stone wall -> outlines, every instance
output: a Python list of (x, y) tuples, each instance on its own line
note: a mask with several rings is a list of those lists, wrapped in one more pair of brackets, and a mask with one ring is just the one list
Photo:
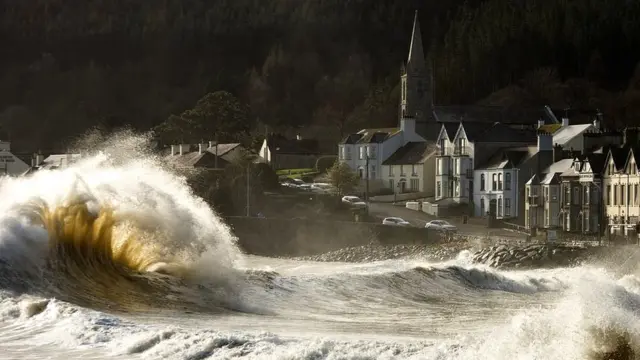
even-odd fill
[(366, 223), (331, 221), (323, 221), (304, 219), (285, 219), (263, 218), (230, 217), (226, 219), (233, 232), (238, 238), (238, 244), (243, 251), (249, 254), (265, 256), (307, 256), (320, 254), (349, 247), (365, 245), (370, 243), (388, 245), (406, 244), (411, 245), (419, 244), (423, 245), (441, 242), (441, 236), (436, 232), (424, 228), (400, 227), (389, 226), (375, 223)]

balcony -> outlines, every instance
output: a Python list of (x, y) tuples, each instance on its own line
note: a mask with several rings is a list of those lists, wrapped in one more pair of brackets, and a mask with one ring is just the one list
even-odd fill
[(453, 147), (448, 147), (439, 147), (437, 151), (437, 156), (451, 156), (453, 153)]
[(541, 206), (542, 204), (542, 198), (539, 196), (529, 196), (527, 199), (527, 203), (531, 206)]
[(456, 156), (469, 156), (472, 154), (471, 149), (470, 147), (466, 146), (463, 147), (457, 146), (453, 148), (453, 155)]

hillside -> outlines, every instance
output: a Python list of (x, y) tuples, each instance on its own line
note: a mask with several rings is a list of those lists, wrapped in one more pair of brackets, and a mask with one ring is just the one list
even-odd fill
[(331, 129), (333, 138), (358, 126), (385, 126), (396, 122), (398, 96), (397, 85), (400, 66), (407, 53), (414, 10), (419, 9), (424, 42), (435, 67), (436, 102), (444, 105), (479, 102), (511, 105), (552, 103), (556, 106), (593, 106), (605, 109), (611, 120), (635, 119), (636, 81), (630, 82), (640, 55), (640, 2), (581, 0), (528, 1), (502, 0), (410, 0), (170, 0), (139, 2), (124, 0), (90, 0), (71, 5), (61, 0), (6, 0), (0, 4), (0, 37), (4, 50), (0, 60), (0, 121), (16, 147), (24, 149), (64, 147), (69, 138), (95, 126), (113, 128), (127, 124), (144, 131), (191, 107), (207, 93), (223, 90), (234, 95), (249, 108), (248, 120), (254, 130), (263, 131), (264, 123), (279, 130), (318, 125)]

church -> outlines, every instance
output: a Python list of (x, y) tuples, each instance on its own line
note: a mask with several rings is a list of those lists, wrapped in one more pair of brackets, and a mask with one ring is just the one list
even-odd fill
[(500, 107), (468, 105), (458, 106), (435, 106), (433, 68), (427, 63), (417, 10), (416, 11), (412, 30), (410, 46), (406, 62), (403, 66), (400, 80), (401, 88), (401, 96), (399, 104), (397, 126), (392, 128), (364, 129), (348, 135), (338, 144), (339, 160), (349, 165), (352, 170), (358, 173), (363, 182), (368, 182), (370, 191), (376, 192), (382, 189), (396, 193), (414, 192), (423, 197), (436, 197), (436, 159), (438, 155), (438, 142), (443, 128), (456, 128), (463, 123), (475, 123), (481, 127), (485, 124), (487, 128), (496, 123), (508, 124), (512, 126), (535, 128), (540, 118), (544, 116), (543, 109), (512, 109)]

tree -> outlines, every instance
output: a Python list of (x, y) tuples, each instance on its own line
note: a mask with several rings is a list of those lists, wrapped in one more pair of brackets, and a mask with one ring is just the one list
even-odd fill
[(359, 182), (359, 177), (347, 164), (342, 162), (336, 161), (329, 171), (328, 173), (331, 184), (337, 189), (338, 195), (342, 196), (342, 195), (351, 191), (358, 186)]
[(208, 93), (197, 102), (194, 108), (184, 112), (179, 116), (171, 115), (165, 122), (154, 128), (159, 137), (167, 141), (189, 142), (193, 143), (208, 139), (218, 139), (222, 141), (238, 141), (242, 142), (247, 141), (250, 129), (249, 110), (247, 105), (242, 103), (233, 95), (225, 91), (219, 91), (212, 93)]

